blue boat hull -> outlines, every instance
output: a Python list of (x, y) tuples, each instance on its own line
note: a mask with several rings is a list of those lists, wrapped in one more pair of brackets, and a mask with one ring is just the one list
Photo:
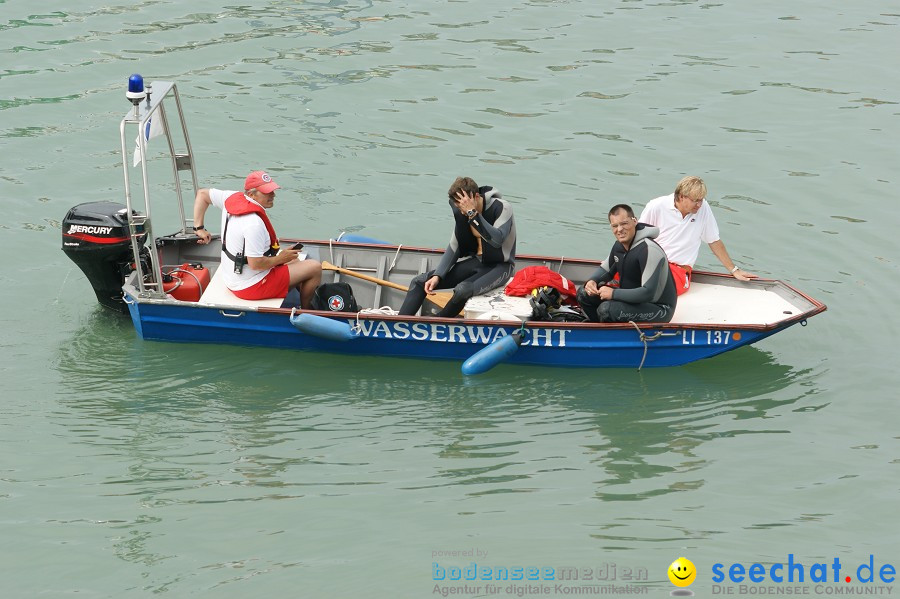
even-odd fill
[[(516, 331), (519, 327), (499, 325), (489, 321), (472, 321), (387, 317), (360, 318), (358, 336), (344, 342), (302, 333), (292, 325), (289, 311), (244, 311), (197, 305), (138, 302), (129, 296), (129, 310), (137, 332), (144, 339), (174, 342), (229, 344), (362, 355), (463, 361), (492, 342)], [(708, 328), (667, 325), (640, 329), (630, 325), (588, 325), (532, 324), (526, 330), (526, 337), (521, 346), (506, 362), (516, 364), (573, 367), (655, 367), (678, 366), (717, 355), (760, 340), (790, 326), (797, 321), (767, 330)], [(357, 319), (337, 318), (354, 326)]]

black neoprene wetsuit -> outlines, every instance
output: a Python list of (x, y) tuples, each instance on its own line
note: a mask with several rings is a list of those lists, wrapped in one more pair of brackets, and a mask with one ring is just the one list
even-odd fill
[(583, 288), (579, 289), (577, 299), (592, 322), (669, 322), (673, 317), (677, 299), (676, 287), (665, 252), (653, 239), (658, 235), (660, 229), (638, 222), (634, 238), (628, 251), (618, 240), (613, 246), (609, 256), (589, 278), (598, 284), (609, 282), (618, 272), (620, 282), (618, 288), (614, 288), (611, 300), (604, 301), (595, 295), (588, 295)]
[[(499, 191), (489, 186), (478, 188), (484, 200), (484, 209), (471, 220), (461, 213), (454, 202), (450, 201), (455, 223), (450, 242), (436, 268), (413, 278), (409, 290), (399, 311), (400, 315), (414, 315), (422, 305), (426, 296), (423, 284), (435, 274), (441, 279), (437, 287), (443, 289), (453, 288), (453, 297), (436, 316), (455, 316), (460, 313), (468, 299), (475, 295), (483, 294), (504, 284), (513, 274), (515, 259), (516, 229), (511, 205), (503, 199)], [(481, 238), (481, 256), (478, 255), (479, 241), (472, 230), (474, 226)]]

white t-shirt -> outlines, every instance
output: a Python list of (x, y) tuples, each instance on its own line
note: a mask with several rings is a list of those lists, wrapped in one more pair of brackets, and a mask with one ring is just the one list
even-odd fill
[[(233, 216), (228, 220), (227, 239), (222, 240), (230, 253), (236, 256), (239, 252), (243, 252), (245, 257), (262, 257), (271, 247), (270, 237), (263, 221), (256, 213)], [(235, 274), (234, 269), (234, 262), (222, 251), (220, 268), (224, 268), (224, 278), (226, 286), (232, 290), (240, 290), (248, 288), (263, 279), (270, 270), (256, 270), (251, 268), (249, 264), (245, 264), (241, 274)], [(226, 191), (210, 188), (209, 193), (212, 204), (222, 210), (221, 231), (224, 239), (226, 220), (229, 216), (224, 205), (226, 199), (237, 192), (233, 191)], [(246, 199), (258, 205), (255, 201), (245, 195)]]
[(701, 241), (710, 244), (720, 239), (717, 222), (708, 203), (705, 199), (696, 215), (690, 213), (683, 217), (674, 204), (674, 193), (651, 200), (643, 209), (639, 221), (659, 228), (660, 232), (655, 240), (666, 252), (669, 261), (681, 265), (693, 266), (698, 257)]

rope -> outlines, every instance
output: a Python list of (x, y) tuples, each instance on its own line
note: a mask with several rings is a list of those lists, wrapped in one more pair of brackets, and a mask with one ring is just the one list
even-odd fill
[(375, 315), (397, 315), (399, 312), (388, 306), (384, 306), (379, 308), (368, 308), (358, 311), (356, 317), (356, 324), (351, 327), (351, 331), (359, 333), (361, 328), (359, 321), (360, 314)]
[(397, 250), (393, 258), (390, 266), (388, 267), (387, 272), (390, 273), (396, 265), (397, 258), (398, 258), (403, 244), (399, 244), (401, 245), (398, 245)]
[[(63, 288), (67, 281), (73, 269), (71, 267), (65, 276), (58, 293), (53, 303), (55, 304), (59, 304), (60, 298)], [(124, 297), (124, 291), (123, 294)]]
[(648, 341), (653, 341), (662, 336), (676, 336), (678, 333), (670, 333), (666, 334), (661, 330), (650, 336), (646, 335), (634, 321), (629, 321), (629, 324), (632, 324), (638, 332), (640, 340), (643, 342), (644, 348), (642, 359), (638, 368), (639, 372), (642, 368), (648, 352)]

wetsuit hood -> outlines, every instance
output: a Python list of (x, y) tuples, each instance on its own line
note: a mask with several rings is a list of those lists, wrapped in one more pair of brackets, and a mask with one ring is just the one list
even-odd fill
[(631, 245), (633, 245), (644, 239), (654, 239), (658, 236), (660, 231), (658, 227), (638, 222), (635, 228), (636, 232)]

